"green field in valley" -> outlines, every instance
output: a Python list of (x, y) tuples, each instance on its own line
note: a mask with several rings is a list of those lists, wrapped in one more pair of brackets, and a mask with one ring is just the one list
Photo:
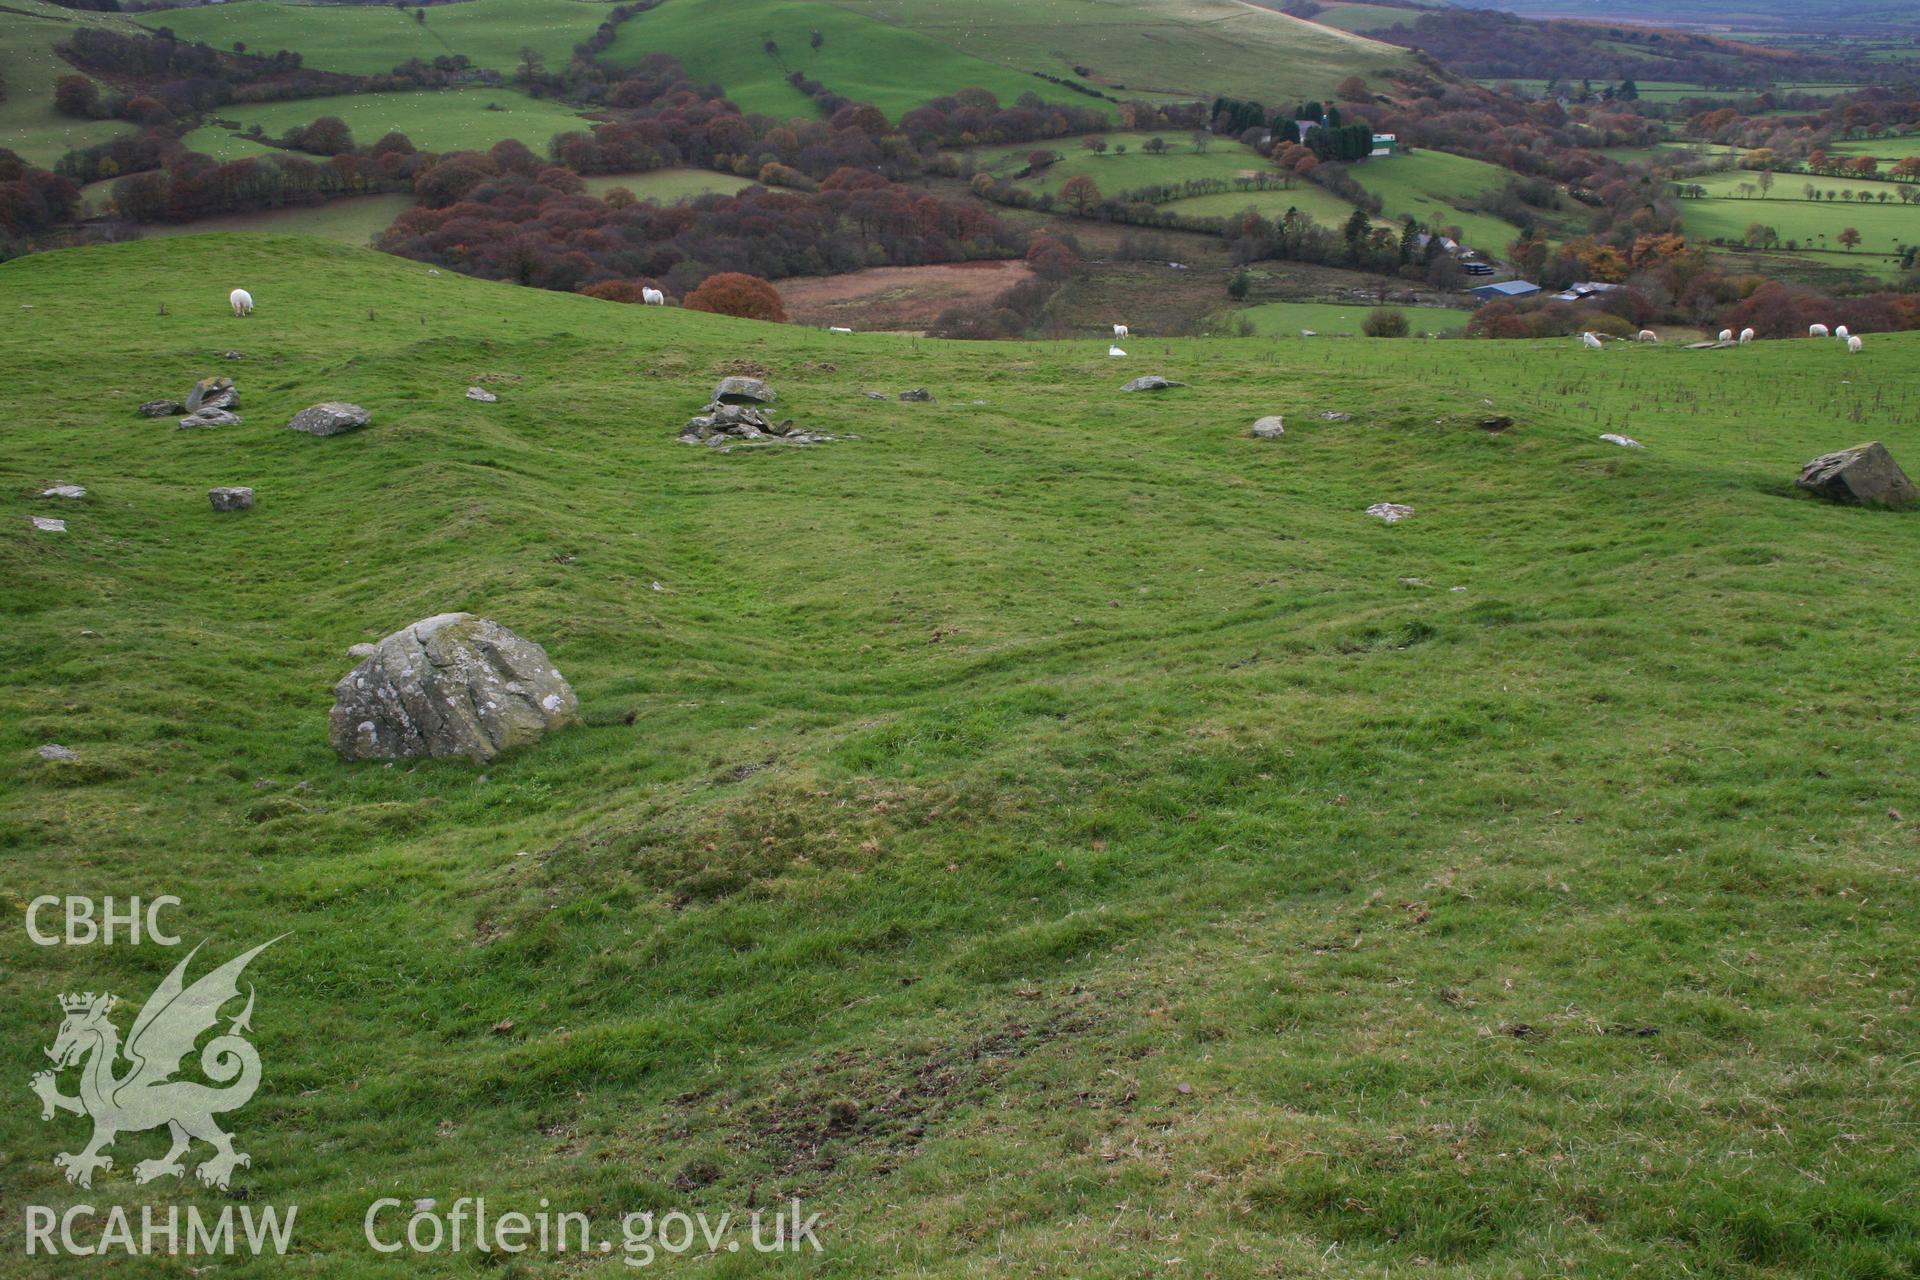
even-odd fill
[(257, 124), (268, 137), (278, 138), (321, 117), (334, 116), (346, 121), (357, 145), (370, 145), (391, 130), (405, 133), (418, 149), (431, 151), (484, 150), (501, 140), (517, 139), (544, 156), (553, 137), (564, 132), (590, 130), (592, 122), (561, 103), (535, 99), (501, 86), (366, 94), (219, 108), (216, 117), (238, 128), (204, 127), (192, 133), (190, 145), (229, 160), (259, 153), (261, 148), (243, 134)]
[[(300, 1206), (290, 1260), (219, 1259), (220, 1277), (627, 1274), (622, 1259), (375, 1256), (362, 1235), (368, 1208), (486, 1196), (490, 1212), (580, 1211), (617, 1245), (622, 1214), (763, 1209), (797, 1196), (820, 1218), (820, 1256), (657, 1258), (683, 1276), (1450, 1276), (1902, 1276), (1920, 1262), (1912, 985), (1920, 964), (1919, 664), (1920, 516), (1827, 506), (1791, 487), (1806, 458), (1869, 438), (1920, 461), (1920, 333), (1706, 351), (1578, 343), (1151, 339), (1117, 362), (1093, 344), (971, 344), (820, 332), (517, 289), (307, 239), (211, 235), (47, 253), (0, 265), (6, 521), (0, 534), (0, 871), (13, 912), (38, 895), (180, 897), (165, 921), (212, 966), (278, 936), (246, 973), (264, 1077), (253, 1103), (224, 1120), (251, 1158), (226, 1197), (133, 1173), (166, 1139), (126, 1131), (90, 1190), (68, 1185), (52, 1158), (85, 1143), (83, 1117), (41, 1118), (26, 1089), (62, 1021), (58, 992), (115, 992), (122, 1030), (185, 948), (32, 946), (18, 924), (0, 933), (0, 1179), (0, 1251), (22, 1276), (100, 1275), (101, 1258), (25, 1259), (21, 1206)], [(327, 747), (326, 715), (353, 646), (445, 610), (480, 612), (543, 644), (579, 693), (585, 723), (494, 761), (341, 764)], [(673, 438), (725, 373), (770, 378), (782, 417), (853, 440), (725, 454)], [(190, 432), (132, 411), (214, 372), (236, 378), (244, 425)], [(332, 398), (367, 406), (371, 427), (323, 440), (283, 429), (295, 409)], [(252, 485), (255, 510), (217, 516), (207, 488)], [(1149, 371), (1187, 384), (1156, 396), (1118, 388)], [(1249, 439), (1249, 422), (1285, 413), (1284, 440)], [(1383, 500), (1415, 508), (1393, 527), (1365, 514)], [(34, 497), (53, 483), (86, 485), (82, 501)], [(251, 319), (227, 311), (233, 285), (255, 293)], [(187, 1256), (126, 1273), (188, 1274)]]
[(1857, 156), (1866, 155), (1875, 157), (1885, 165), (1903, 158), (1920, 154), (1920, 133), (1901, 135), (1893, 135), (1872, 139), (1859, 139), (1832, 143), (1823, 149), (1830, 154)]
[[(1854, 255), (1822, 255), (1829, 260), (1891, 254), (1898, 246), (1920, 242), (1920, 206), (1899, 201), (1901, 184), (1790, 173), (1776, 173), (1770, 195), (1758, 197), (1759, 174), (1741, 169), (1684, 180), (1686, 185), (1702, 185), (1710, 194), (1705, 198), (1678, 201), (1689, 236), (1739, 242), (1754, 222), (1774, 227), (1782, 241), (1795, 241), (1800, 248), (1842, 249), (1838, 236), (1847, 228), (1857, 229), (1864, 239)], [(1874, 200), (1807, 199), (1806, 187), (1822, 192), (1872, 193)], [(1751, 196), (1741, 193), (1747, 185), (1755, 188)], [(1888, 198), (1884, 203), (1876, 198), (1884, 191)]]
[[(1278, 302), (1260, 304), (1224, 313), (1215, 320), (1222, 326), (1243, 317), (1253, 325), (1257, 337), (1295, 337), (1310, 329), (1318, 336), (1361, 336), (1364, 321), (1375, 308), (1371, 305)], [(1462, 328), (1472, 313), (1470, 309), (1399, 306), (1389, 308), (1400, 312), (1407, 317), (1411, 334), (1416, 337), (1448, 333)]]
[(0, 14), (0, 119), (0, 146), (13, 151), (35, 164), (49, 169), (65, 152), (103, 142), (133, 127), (117, 120), (83, 121), (57, 115), (52, 108), (53, 87), (60, 77), (75, 73), (53, 50), (82, 25), (125, 31), (135, 30), (131, 21), (117, 14), (81, 12), (38, 0), (9, 0)]
[(301, 53), (305, 66), (360, 75), (382, 74), (413, 57), (426, 61), (442, 55), (463, 54), (477, 66), (509, 74), (518, 66), (521, 47), (536, 48), (551, 66), (564, 67), (575, 45), (590, 36), (615, 5), (597, 0), (470, 0), (426, 6), (424, 23), (415, 19), (415, 7), (384, 4), (313, 4), (295, 0), (232, 0), (224, 4), (172, 9), (141, 16), (148, 27), (168, 26), (183, 38), (229, 49), (238, 40), (258, 54), (284, 48)]
[(1460, 227), (1462, 243), (1484, 252), (1502, 256), (1520, 229), (1493, 215), (1459, 207), (1479, 195), (1499, 190), (1514, 178), (1509, 171), (1477, 159), (1429, 150), (1369, 159), (1352, 167), (1349, 174), (1369, 193), (1381, 197), (1384, 217), (1395, 222), (1409, 214), (1427, 226)]
[(590, 194), (603, 197), (614, 188), (623, 188), (631, 192), (640, 200), (671, 204), (704, 194), (733, 194), (754, 184), (753, 180), (715, 171), (673, 168), (634, 174), (593, 175), (584, 179), (585, 187)]
[(1411, 29), (1421, 16), (1417, 11), (1398, 7), (1359, 3), (1326, 5), (1311, 19), (1316, 23), (1349, 32), (1364, 34), (1386, 30), (1398, 25), (1404, 25)]
[[(870, 103), (894, 119), (934, 98), (967, 87), (986, 88), (1008, 107), (1024, 94), (1035, 93), (1046, 101), (1110, 109), (1110, 105), (1041, 80), (1019, 68), (984, 59), (851, 6), (803, 0), (673, 0), (624, 24), (606, 59), (617, 64), (635, 62), (648, 53), (664, 52), (677, 56), (696, 78), (717, 81), (744, 111), (810, 119), (819, 113), (811, 99), (787, 82), (795, 70), (850, 98)], [(819, 49), (810, 47), (814, 31), (822, 37)]]
[(1190, 216), (1229, 217), (1252, 207), (1264, 217), (1276, 220), (1285, 216), (1289, 209), (1297, 208), (1329, 228), (1339, 229), (1352, 212), (1353, 206), (1333, 193), (1306, 180), (1300, 180), (1290, 188), (1251, 192), (1239, 192), (1193, 197), (1167, 203), (1163, 208)]

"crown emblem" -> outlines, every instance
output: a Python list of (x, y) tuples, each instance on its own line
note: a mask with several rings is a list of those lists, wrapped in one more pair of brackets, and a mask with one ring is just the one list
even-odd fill
[(71, 1014), (89, 1011), (98, 1001), (101, 1014), (108, 1012), (117, 1001), (113, 996), (105, 994), (98, 996), (90, 991), (83, 994), (66, 994), (59, 997), (60, 1004), (64, 1011)]

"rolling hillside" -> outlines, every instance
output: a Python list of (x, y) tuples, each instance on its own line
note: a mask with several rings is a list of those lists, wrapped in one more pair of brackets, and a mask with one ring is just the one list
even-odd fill
[(69, 150), (101, 142), (132, 127), (117, 121), (79, 121), (59, 116), (51, 109), (54, 86), (59, 78), (74, 72), (53, 50), (80, 26), (102, 26), (121, 31), (137, 31), (131, 20), (115, 14), (80, 12), (37, 0), (8, 0), (0, 19), (0, 82), (6, 87), (5, 100), (0, 102), (0, 144), (42, 167), (49, 167)]
[[(52, 1158), (85, 1138), (79, 1116), (41, 1120), (26, 1091), (73, 990), (143, 998), (183, 954), (160, 946), (46, 947), (0, 932), (0, 1076), (23, 1087), (0, 1115), (0, 1271), (37, 1277), (98, 1274), (101, 1258), (24, 1258), (20, 1206), (299, 1205), (289, 1259), (219, 1259), (220, 1276), (626, 1275), (628, 1256), (374, 1255), (362, 1225), (372, 1203), (581, 1211), (608, 1233), (625, 1214), (803, 1205), (820, 1216), (821, 1255), (660, 1259), (681, 1276), (1445, 1276), (1582, 1275), (1902, 1275), (1920, 1258), (1910, 1004), (1920, 956), (1913, 595), (1920, 589), (1920, 516), (1827, 506), (1791, 488), (1806, 458), (1868, 438), (1920, 460), (1920, 334), (1726, 349), (1333, 339), (1153, 340), (963, 345), (775, 326), (494, 285), (308, 239), (217, 235), (53, 252), (0, 265), (4, 521), (0, 528), (0, 871), (13, 911), (39, 894), (180, 896), (168, 923), (219, 960), (284, 934), (248, 971), (261, 1091), (231, 1122), (251, 1157), (227, 1197), (132, 1173), (165, 1139), (125, 1132), (90, 1191), (68, 1185)], [(585, 723), (492, 762), (339, 763), (324, 728), (349, 646), (456, 608), (485, 613), (544, 645), (580, 695)], [(725, 454), (676, 442), (675, 431), (728, 373), (770, 378), (782, 412), (836, 443)], [(243, 425), (189, 432), (132, 410), (214, 372), (237, 379)], [(324, 440), (283, 429), (293, 410), (332, 397), (367, 406), (372, 426)], [(216, 515), (207, 488), (253, 485), (254, 511)], [(1119, 389), (1149, 371), (1187, 384), (1156, 395)], [(1248, 423), (1278, 412), (1285, 438), (1250, 440)], [(1365, 513), (1383, 500), (1415, 508), (1393, 527)], [(226, 310), (235, 283), (259, 301), (244, 322)]]

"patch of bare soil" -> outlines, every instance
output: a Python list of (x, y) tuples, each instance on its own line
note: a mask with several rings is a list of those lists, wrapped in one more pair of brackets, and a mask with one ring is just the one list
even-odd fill
[(954, 306), (986, 306), (996, 295), (1030, 277), (1030, 269), (1021, 261), (982, 261), (913, 267), (884, 267), (825, 277), (798, 277), (776, 283), (790, 319), (797, 323), (820, 326), (843, 326), (862, 332), (885, 331), (924, 332), (941, 312)]

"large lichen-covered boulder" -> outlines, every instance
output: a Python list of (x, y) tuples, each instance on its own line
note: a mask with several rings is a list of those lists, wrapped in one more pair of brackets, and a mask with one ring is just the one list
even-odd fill
[(771, 386), (761, 379), (744, 376), (729, 376), (722, 379), (717, 385), (712, 398), (716, 404), (771, 404), (777, 400), (777, 394)]
[(360, 406), (343, 402), (334, 401), (316, 404), (300, 411), (287, 424), (288, 429), (307, 433), (316, 436), (330, 436), (364, 427), (371, 419), (371, 415)]
[(479, 763), (580, 720), (577, 696), (541, 647), (491, 620), (464, 613), (448, 613), (424, 619), (383, 638), (368, 657), (337, 683), (329, 724), (330, 743), (344, 760), (464, 756)]
[(1920, 504), (1920, 492), (1881, 443), (1872, 442), (1818, 457), (1805, 464), (1796, 482), (1798, 486), (1831, 501), (1872, 506), (1902, 507)]
[(237, 388), (231, 378), (223, 376), (215, 376), (200, 380), (190, 389), (185, 404), (185, 411), (192, 415), (208, 409), (230, 410), (238, 407), (239, 399)]

